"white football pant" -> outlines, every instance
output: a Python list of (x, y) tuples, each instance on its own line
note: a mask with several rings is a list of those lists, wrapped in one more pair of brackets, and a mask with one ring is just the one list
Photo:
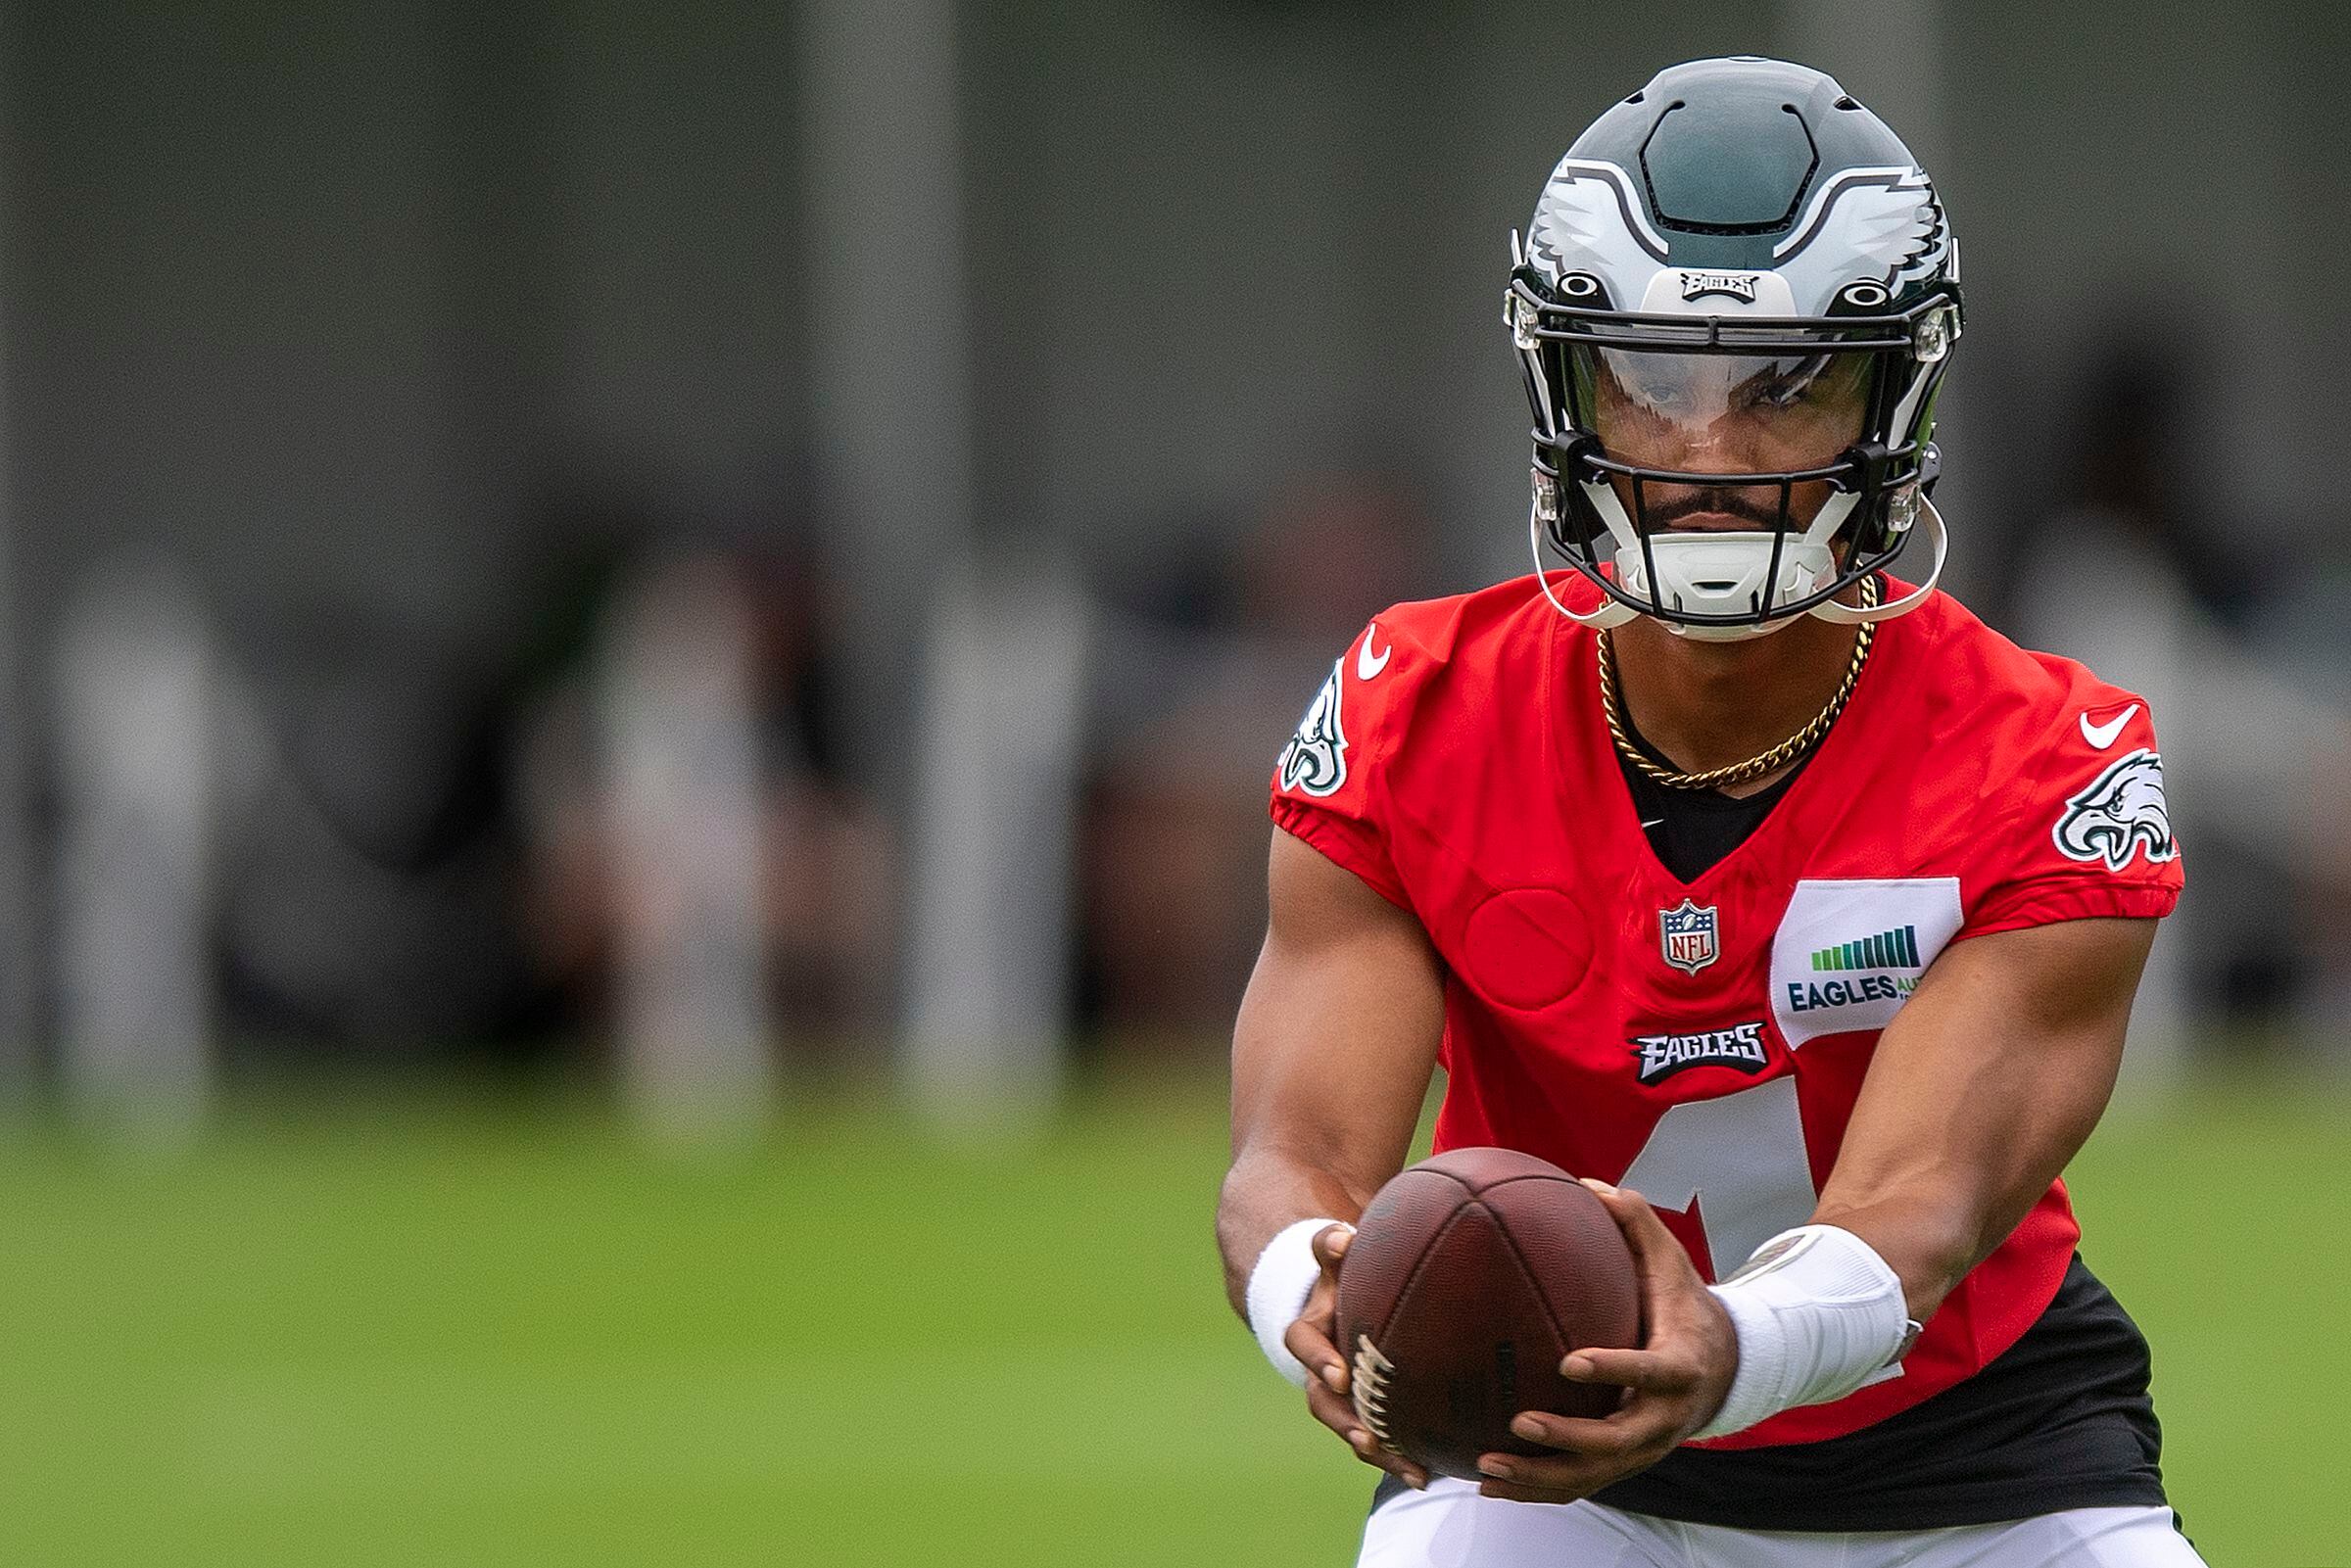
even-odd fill
[(1439, 1477), (1425, 1493), (1405, 1492), (1376, 1508), (1367, 1522), (1358, 1568), (2202, 1568), (2201, 1558), (2174, 1526), (2170, 1509), (2150, 1506), (2080, 1508), (2014, 1522), (1907, 1532), (1828, 1533), (1752, 1531), (1668, 1521), (1582, 1501), (1564, 1505), (1525, 1503), (1481, 1497), (1471, 1483)]

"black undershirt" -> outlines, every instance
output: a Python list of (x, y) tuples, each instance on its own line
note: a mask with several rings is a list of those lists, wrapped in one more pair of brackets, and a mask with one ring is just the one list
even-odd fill
[[(1618, 760), (1641, 824), (1660, 863), (1681, 882), (1692, 882), (1749, 838), (1810, 762), (1808, 751), (1793, 768), (1755, 794), (1735, 798), (1715, 790), (1675, 789), (1655, 782), (1620, 755)], [(1621, 719), (1628, 738), (1647, 756), (1671, 772), (1679, 769), (1655, 750), (1624, 715)]]
[(1970, 1378), (1870, 1426), (1821, 1442), (1740, 1449), (1677, 1449), (1654, 1466), (1597, 1494), (1594, 1500), (1628, 1511), (1735, 1528), (1822, 1532), (1916, 1530), (1999, 1522), (2075, 1508), (2166, 1505), (2159, 1465), (2160, 1431), (2150, 1398), (2148, 1349), (2135, 1323), (2077, 1255), (2050, 1306), (2015, 1344)]
[[(2148, 1347), (2133, 1320), (2076, 1255), (2050, 1306), (2014, 1345), (1969, 1378), (1904, 1410), (1845, 1436), (1812, 1443), (1741, 1449), (1677, 1449), (1658, 1463), (1595, 1495), (1595, 1500), (1629, 1512), (1731, 1528), (1822, 1532), (1905, 1531), (2000, 1522), (2077, 1507), (2166, 1505), (2159, 1466), (2160, 1431), (2150, 1399)], [(1661, 863), (1682, 882), (1692, 881), (1745, 841), (1802, 771), (1802, 763), (1759, 793), (1736, 800), (1713, 791), (1666, 789), (1625, 762), (1622, 768), (1642, 824)], [(1374, 1505), (1401, 1489), (1383, 1482)]]

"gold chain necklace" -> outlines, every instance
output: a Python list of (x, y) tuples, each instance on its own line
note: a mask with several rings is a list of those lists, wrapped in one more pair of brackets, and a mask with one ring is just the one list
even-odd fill
[[(1597, 634), (1600, 688), (1605, 719), (1618, 753), (1652, 781), (1666, 787), (1690, 790), (1720, 788), (1763, 777), (1796, 760), (1824, 736), (1853, 692), (1873, 641), (1876, 622), (1860, 623), (1852, 656), (1840, 687), (1819, 713), (1799, 731), (1764, 752), (1737, 764), (1695, 773), (1676, 772), (1655, 762), (1631, 739), (1622, 716), (1616, 679), (1615, 662), (1607, 629)], [(1879, 599), (1878, 582), (1874, 574), (1862, 581), (1862, 606), (1874, 607)]]

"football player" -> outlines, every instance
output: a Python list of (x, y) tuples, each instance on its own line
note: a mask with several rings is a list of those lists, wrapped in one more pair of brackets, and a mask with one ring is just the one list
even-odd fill
[[(2147, 706), (2070, 661), (2020, 649), (1936, 589), (1946, 538), (1931, 499), (1936, 396), (1963, 324), (1955, 241), (1938, 193), (1895, 133), (1826, 75), (1791, 64), (1744, 57), (1675, 66), (1607, 111), (1559, 162), (1514, 251), (1504, 309), (1533, 410), (1532, 577), (1380, 612), (1336, 661), (1272, 779), (1270, 928), (1235, 1027), (1232, 1159), (1218, 1224), (1231, 1299), (1321, 1421), (1383, 1471), (1363, 1564), (2185, 1565), (2198, 1561), (2164, 1498), (2144, 1340), (2081, 1258), (2061, 1172), (2107, 1104), (2142, 961), (2182, 883)], [(1447, 1069), (1436, 1145), (1515, 1147), (1589, 1178), (1631, 1243), (1644, 1284), (1645, 1344), (1568, 1356), (1563, 1374), (1630, 1391), (1607, 1419), (1516, 1418), (1543, 1456), (1487, 1455), (1481, 1484), (1430, 1478), (1368, 1437), (1332, 1333), (1336, 1270), (1355, 1215), (1403, 1161), (1435, 1065)], [(1907, 547), (1916, 582), (1888, 575)]]

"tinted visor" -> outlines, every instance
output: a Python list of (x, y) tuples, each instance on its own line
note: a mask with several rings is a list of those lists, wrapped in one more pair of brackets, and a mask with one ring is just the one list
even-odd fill
[(1620, 350), (1580, 342), (1561, 345), (1572, 422), (1596, 436), (1607, 457), (1641, 467), (1696, 474), (1777, 474), (1829, 467), (1865, 435), (1877, 382), (1878, 352), (1829, 349), (1803, 354), (1742, 355)]

